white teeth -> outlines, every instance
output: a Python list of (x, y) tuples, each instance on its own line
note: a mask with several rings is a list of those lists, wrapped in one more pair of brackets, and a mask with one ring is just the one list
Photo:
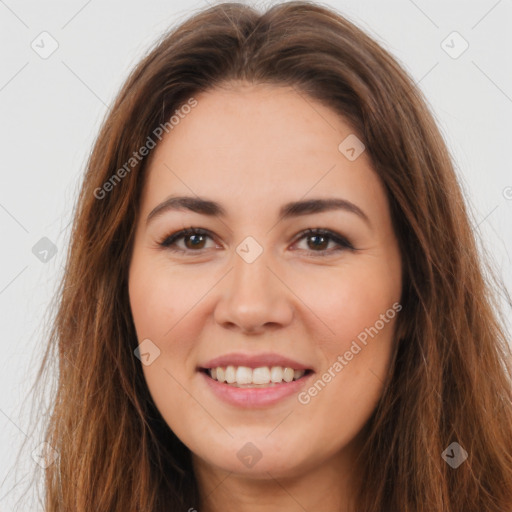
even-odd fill
[(283, 379), (283, 368), (281, 367), (272, 367), (271, 370), (271, 381), (275, 383), (280, 383)]
[(248, 384), (252, 383), (252, 369), (247, 367), (241, 366), (239, 366), (236, 371), (236, 383), (241, 384)]
[(300, 379), (305, 374), (305, 370), (294, 370), (294, 368), (274, 366), (270, 368), (266, 367), (251, 368), (243, 366), (236, 367), (231, 365), (226, 367), (217, 367), (208, 370), (209, 375), (215, 380), (222, 382), (226, 382), (237, 387), (247, 387), (260, 386), (272, 383), (271, 385)]
[(226, 382), (231, 384), (235, 382), (236, 380), (236, 368), (233, 366), (228, 366), (226, 369), (225, 374), (225, 378)]
[(252, 383), (257, 384), (268, 384), (270, 381), (270, 371), (268, 367), (261, 367), (253, 370), (252, 375)]
[(290, 382), (293, 380), (294, 376), (294, 370), (291, 368), (285, 368), (283, 374), (283, 378), (285, 381), (286, 382)]

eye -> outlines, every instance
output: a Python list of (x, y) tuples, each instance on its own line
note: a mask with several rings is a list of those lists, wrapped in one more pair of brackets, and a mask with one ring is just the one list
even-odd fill
[[(353, 246), (344, 236), (326, 229), (315, 228), (313, 229), (308, 229), (300, 233), (296, 240), (295, 244), (304, 239), (309, 239), (312, 243), (306, 242), (308, 248), (299, 250), (304, 250), (308, 253), (315, 256), (327, 256), (330, 254), (344, 250), (356, 250)], [(208, 238), (213, 239), (212, 234), (206, 229), (190, 227), (167, 236), (158, 244), (167, 249), (177, 252), (199, 252), (209, 247), (205, 247)], [(178, 242), (183, 240), (185, 247), (180, 247)], [(333, 243), (335, 246), (328, 249), (329, 243)]]
[[(326, 229), (315, 228), (313, 229), (307, 229), (300, 234), (297, 240), (308, 239), (313, 242), (309, 243), (307, 240), (306, 244), (309, 248), (302, 249), (315, 256), (327, 256), (330, 254), (344, 250), (355, 250), (353, 246), (344, 236)], [(330, 241), (334, 243), (334, 247), (329, 250), (327, 250)]]
[[(161, 246), (177, 252), (182, 252), (193, 251), (198, 252), (203, 249), (205, 249), (204, 245), (207, 238), (212, 238), (209, 231), (199, 228), (191, 227), (172, 234), (163, 239), (159, 244)], [(185, 248), (177, 246), (177, 241), (183, 239), (185, 244)]]

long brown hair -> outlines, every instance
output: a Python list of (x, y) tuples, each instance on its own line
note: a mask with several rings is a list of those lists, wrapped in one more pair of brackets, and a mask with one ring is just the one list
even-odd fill
[[(357, 496), (357, 512), (502, 512), (512, 510), (512, 397), (510, 349), (494, 290), (471, 228), (467, 207), (448, 151), (420, 90), (393, 57), (362, 31), (330, 8), (308, 2), (294, 1), (273, 6), (263, 13), (242, 4), (224, 3), (199, 12), (165, 35), (133, 70), (109, 111), (91, 153), (76, 208), (64, 276), (58, 291), (58, 306), (38, 380), (49, 372), (53, 361), (58, 362), (58, 380), (44, 439), (60, 454), (44, 473), (45, 511), (53, 512), (186, 510), (200, 505), (189, 451), (165, 424), (149, 395), (138, 359), (134, 356), (137, 340), (129, 306), (127, 280), (134, 231), (147, 161), (146, 156), (128, 169), (126, 164), (152, 133), (196, 94), (233, 80), (291, 86), (306, 99), (318, 100), (345, 118), (365, 145), (375, 170), (385, 186), (402, 255), (404, 277), (396, 347), (381, 400), (366, 426), (368, 435), (358, 460), (362, 474)], [(455, 470), (441, 455), (455, 441), (467, 452), (468, 458)], [(114, 175), (125, 166), (122, 179), (111, 180)]]

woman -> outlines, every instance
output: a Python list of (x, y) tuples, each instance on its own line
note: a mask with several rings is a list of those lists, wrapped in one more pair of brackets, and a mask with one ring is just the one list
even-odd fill
[(237, 3), (220, 4), (197, 14), (164, 37), (131, 74), (114, 103), (95, 144), (80, 193), (59, 307), (41, 374), (58, 357), (59, 382), (45, 440), (56, 455), (45, 474), (45, 511), (274, 510), (322, 510), (352, 512), (501, 512), (512, 509), (512, 426), (510, 346), (496, 315), (494, 295), (486, 281), (449, 153), (417, 87), (391, 56), (353, 24), (327, 8), (303, 1), (273, 6), (263, 14)]

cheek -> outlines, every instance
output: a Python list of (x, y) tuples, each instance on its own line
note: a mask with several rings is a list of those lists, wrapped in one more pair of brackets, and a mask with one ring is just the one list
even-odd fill
[(199, 279), (186, 269), (175, 270), (179, 267), (171, 267), (168, 261), (141, 257), (134, 259), (130, 270), (129, 285), (130, 304), (139, 340), (146, 337), (162, 341), (173, 336), (173, 330), (182, 328), (186, 323), (186, 316), (191, 312), (198, 301), (213, 284), (209, 284), (210, 279), (207, 274)]
[(186, 390), (188, 386), (187, 379), (192, 373), (192, 360), (190, 356), (193, 347), (190, 340), (198, 339), (200, 330), (195, 322), (189, 322), (194, 311), (193, 306), (204, 293), (203, 289), (206, 284), (203, 279), (202, 285), (195, 280), (185, 277), (183, 272), (173, 272), (172, 267), (149, 260), (145, 265), (143, 259), (134, 258), (129, 277), (129, 292), (131, 309), (139, 343), (148, 338), (158, 348), (158, 355), (149, 365), (142, 364), (142, 369), (148, 389), (156, 406), (170, 427), (183, 434), (180, 429), (183, 422), (180, 414), (176, 415), (175, 411), (193, 411), (194, 404)]
[(315, 315), (322, 320), (316, 334), (312, 336), (322, 354), (322, 367), (310, 388), (306, 389), (301, 400), (307, 418), (319, 418), (324, 436), (332, 435), (334, 439), (339, 438), (339, 425), (344, 425), (348, 437), (355, 434), (369, 418), (379, 399), (395, 341), (393, 333), (398, 313), (393, 305), (400, 300), (401, 282), (395, 273), (385, 272), (380, 266), (366, 265), (341, 268), (324, 276), (317, 275), (313, 288), (304, 280), (300, 289), (305, 303), (312, 306)]
[[(183, 390), (177, 382), (183, 382), (193, 371), (193, 362), (190, 356), (193, 346), (191, 340), (199, 338), (200, 330), (196, 322), (189, 322), (194, 313), (194, 306), (204, 293), (203, 289), (206, 284), (183, 276), (187, 273), (174, 271), (169, 265), (158, 261), (134, 257), (129, 276), (129, 295), (133, 319), (139, 343), (149, 339), (154, 350), (158, 355), (150, 364), (141, 366), (149, 390), (158, 408), (166, 416), (171, 402), (173, 407), (180, 407), (187, 397), (183, 395)], [(170, 402), (169, 397), (173, 397)]]
[(322, 269), (312, 274), (295, 274), (294, 291), (311, 310), (310, 317), (315, 317), (315, 331), (311, 337), (323, 348), (329, 350), (347, 350), (351, 340), (355, 338), (376, 323), (382, 328), (380, 318), (400, 299), (401, 283), (395, 272), (391, 273), (377, 265), (372, 265), (363, 261), (337, 268)]

